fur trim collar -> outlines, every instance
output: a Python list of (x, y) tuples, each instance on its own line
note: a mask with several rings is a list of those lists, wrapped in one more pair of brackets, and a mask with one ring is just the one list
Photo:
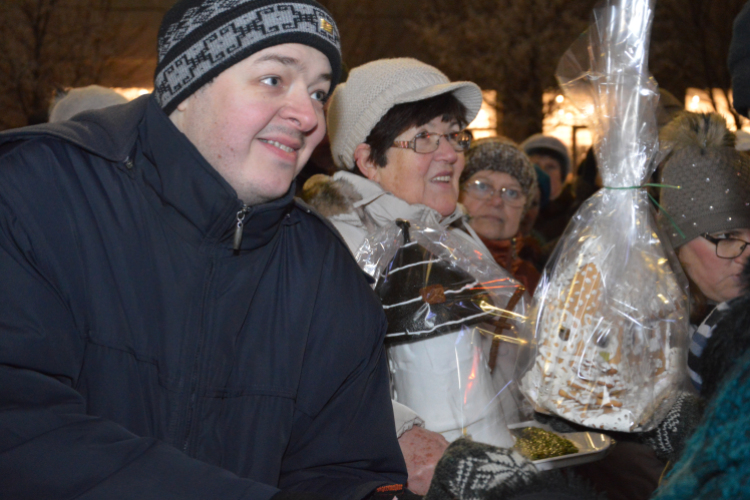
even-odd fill
[(362, 200), (362, 196), (351, 183), (343, 179), (337, 179), (321, 174), (316, 174), (307, 180), (304, 185), (302, 190), (301, 197), (304, 201), (313, 207), (322, 215), (326, 217), (331, 217), (353, 211), (355, 203)]

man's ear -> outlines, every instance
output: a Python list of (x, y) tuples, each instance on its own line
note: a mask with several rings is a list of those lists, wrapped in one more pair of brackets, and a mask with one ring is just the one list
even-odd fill
[(360, 143), (356, 148), (354, 152), (355, 167), (359, 169), (362, 174), (367, 178), (376, 182), (378, 181), (377, 177), (379, 172), (378, 166), (370, 159), (370, 155), (371, 149), (369, 145), (365, 143)]

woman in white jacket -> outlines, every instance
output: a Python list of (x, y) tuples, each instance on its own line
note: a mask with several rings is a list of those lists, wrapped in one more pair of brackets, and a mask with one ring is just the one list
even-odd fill
[[(464, 220), (464, 214), (458, 203), (460, 175), (464, 167), (464, 152), (469, 146), (472, 136), (463, 129), (478, 113), (483, 99), (479, 87), (469, 82), (452, 82), (436, 68), (409, 58), (376, 60), (352, 70), (346, 83), (340, 84), (332, 95), (328, 115), (328, 128), (334, 162), (342, 170), (332, 177), (314, 176), (305, 185), (302, 197), (330, 219), (355, 254), (366, 237), (397, 219), (403, 219), (429, 226), (441, 226), (490, 259), (490, 253)], [(420, 480), (429, 484), (432, 469), (422, 470), (424, 478), (413, 477), (419, 464), (410, 462), (411, 454), (421, 455), (415, 462), (436, 462), (447, 442), (433, 435), (426, 436), (434, 456), (428, 458), (406, 445), (414, 423), (441, 434), (451, 441), (469, 433), (474, 439), (502, 446), (512, 445), (502, 411), (475, 413), (469, 423), (457, 416), (457, 395), (455, 367), (434, 365), (443, 360), (472, 355), (471, 347), (458, 345), (473, 340), (457, 334), (442, 336), (389, 348), (390, 367), (413, 374), (395, 383), (398, 401), (405, 401), (412, 409), (393, 401), (396, 426), (409, 471), (409, 488), (420, 494)], [(489, 407), (496, 395), (486, 363), (474, 378), (475, 390), (483, 407)]]

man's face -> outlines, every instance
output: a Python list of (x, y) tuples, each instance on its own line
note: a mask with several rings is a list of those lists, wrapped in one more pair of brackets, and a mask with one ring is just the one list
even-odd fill
[(224, 71), (211, 82), (182, 102), (170, 116), (179, 130), (183, 132), (205, 158), (237, 192), (239, 198), (249, 206), (279, 198), (287, 192), (292, 181), (308, 160), (313, 150), (325, 135), (323, 104), (330, 88), (331, 66), (326, 56), (314, 48), (300, 44), (282, 44), (261, 50)]

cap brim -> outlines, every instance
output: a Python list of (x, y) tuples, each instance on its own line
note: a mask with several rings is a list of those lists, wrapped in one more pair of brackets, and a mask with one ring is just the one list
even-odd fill
[(393, 104), (399, 104), (419, 101), (447, 93), (453, 93), (456, 98), (467, 108), (467, 124), (472, 122), (478, 114), (483, 100), (481, 90), (477, 85), (471, 82), (466, 82), (460, 81), (434, 85), (422, 88), (399, 95)]

